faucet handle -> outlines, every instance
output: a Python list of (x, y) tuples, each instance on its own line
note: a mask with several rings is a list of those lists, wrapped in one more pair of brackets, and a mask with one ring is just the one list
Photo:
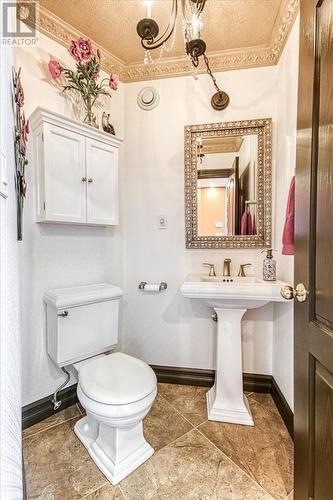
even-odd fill
[(215, 269), (215, 265), (210, 263), (203, 263), (203, 266), (209, 267), (209, 276), (211, 276), (215, 277), (216, 275)]
[(246, 277), (246, 275), (244, 269), (244, 268), (252, 265), (251, 263), (247, 263), (245, 264), (241, 264), (239, 270), (238, 276), (241, 277)]

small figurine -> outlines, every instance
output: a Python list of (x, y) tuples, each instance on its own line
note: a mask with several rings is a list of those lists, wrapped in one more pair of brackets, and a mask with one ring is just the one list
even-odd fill
[(103, 112), (102, 117), (102, 127), (104, 131), (113, 135), (115, 135), (115, 131), (113, 126), (110, 122), (110, 114), (105, 114), (107, 113)]

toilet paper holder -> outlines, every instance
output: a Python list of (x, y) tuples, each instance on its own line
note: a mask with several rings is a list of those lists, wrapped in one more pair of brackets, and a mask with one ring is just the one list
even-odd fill
[[(159, 287), (159, 291), (163, 291), (167, 289), (167, 282), (160, 282)], [(145, 286), (149, 283), (142, 281), (138, 286), (139, 290), (145, 290)]]

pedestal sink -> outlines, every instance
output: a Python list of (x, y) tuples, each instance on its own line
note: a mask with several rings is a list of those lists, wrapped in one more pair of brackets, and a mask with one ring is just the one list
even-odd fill
[(259, 308), (270, 302), (287, 302), (280, 294), (280, 289), (287, 284), (280, 281), (268, 282), (255, 277), (228, 277), (220, 276), (212, 277), (194, 274), (190, 274), (181, 287), (181, 294), (186, 298), (200, 300), (215, 310), (217, 317), (217, 353), (216, 360), (217, 366), (214, 386), (207, 392), (208, 420), (220, 421), (248, 425), (254, 425), (250, 408), (246, 397), (243, 393), (241, 336), (241, 320), (247, 309)]

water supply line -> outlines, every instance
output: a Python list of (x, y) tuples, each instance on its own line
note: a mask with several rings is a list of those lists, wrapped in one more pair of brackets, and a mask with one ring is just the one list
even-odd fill
[(58, 410), (60, 407), (62, 403), (62, 401), (57, 399), (58, 392), (66, 386), (70, 379), (70, 373), (63, 367), (61, 367), (61, 369), (66, 375), (66, 379), (58, 388), (54, 393), (52, 401), (54, 411)]

